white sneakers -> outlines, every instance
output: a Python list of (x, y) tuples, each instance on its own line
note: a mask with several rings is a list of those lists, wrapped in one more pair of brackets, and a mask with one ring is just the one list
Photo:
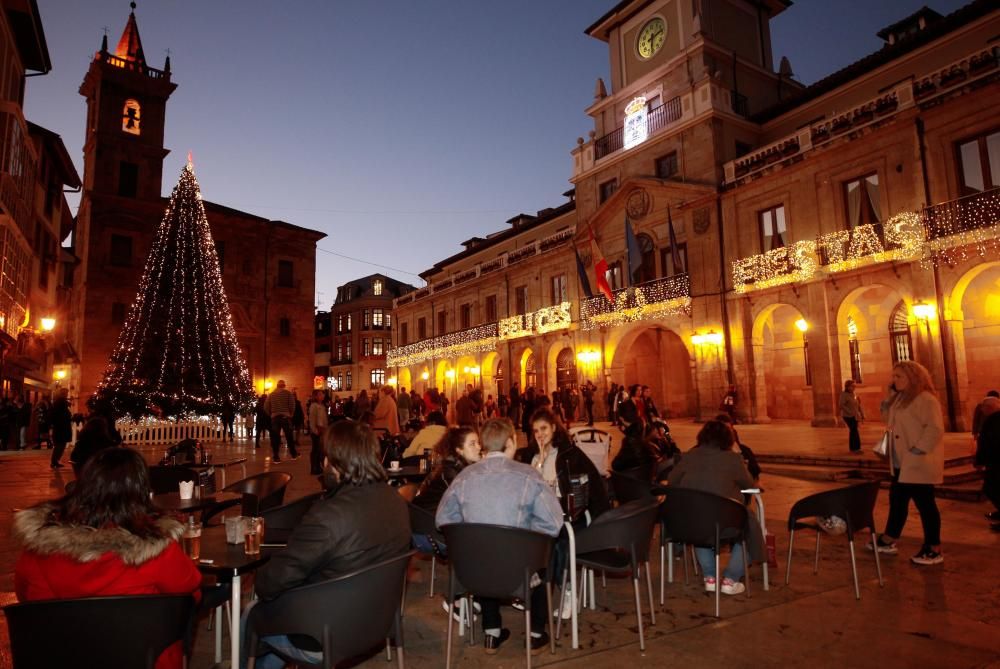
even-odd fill
[[(745, 592), (745, 585), (740, 581), (735, 581), (727, 577), (722, 580), (721, 593), (728, 595), (737, 595)], [(715, 577), (704, 577), (704, 587), (706, 592), (715, 592), (717, 585)]]

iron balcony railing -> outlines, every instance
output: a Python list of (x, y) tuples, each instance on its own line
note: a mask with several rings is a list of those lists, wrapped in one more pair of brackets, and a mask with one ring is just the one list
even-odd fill
[[(682, 115), (681, 97), (677, 96), (655, 108), (648, 111), (647, 118), (647, 133), (651, 135), (666, 126), (679, 120)], [(623, 148), (624, 127), (620, 127), (595, 141), (595, 158), (600, 159)]]

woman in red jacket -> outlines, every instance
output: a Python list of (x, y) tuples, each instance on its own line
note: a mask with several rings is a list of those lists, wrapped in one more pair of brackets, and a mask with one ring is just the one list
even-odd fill
[[(184, 527), (174, 519), (156, 516), (151, 505), (148, 469), (141, 455), (130, 449), (106, 449), (93, 456), (84, 468), (75, 488), (63, 498), (17, 512), (14, 521), (14, 532), (24, 548), (16, 564), (14, 578), (16, 594), (20, 601), (126, 595), (189, 593), (198, 598), (202, 575), (177, 542)], [(179, 669), (182, 665), (182, 648), (179, 642), (165, 649), (156, 663), (156, 669)]]

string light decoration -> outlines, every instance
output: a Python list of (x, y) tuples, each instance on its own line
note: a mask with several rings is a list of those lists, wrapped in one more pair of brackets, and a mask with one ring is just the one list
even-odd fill
[[(903, 212), (890, 218), (882, 225), (886, 242), (884, 246), (875, 226), (870, 224), (860, 225), (850, 230), (837, 231), (761, 254), (737, 260), (732, 263), (734, 289), (740, 293), (797, 282), (807, 281), (821, 276), (850, 270), (869, 265), (900, 260), (911, 260), (920, 257), (926, 248), (924, 219), (915, 212)], [(819, 251), (825, 256), (826, 264), (820, 265)]]
[(455, 358), (495, 350), (498, 342), (497, 322), (488, 324), (424, 340), (390, 350), (387, 355), (387, 367), (405, 367), (431, 359)]
[(977, 255), (983, 258), (996, 258), (1000, 253), (1000, 187), (925, 209), (925, 222), (929, 242), (925, 245), (921, 263), (925, 268), (937, 263), (955, 265)]
[(625, 289), (621, 289), (613, 294), (615, 299), (613, 305), (603, 294), (582, 301), (580, 310), (583, 329), (588, 330), (603, 326), (615, 326), (636, 321), (660, 319), (683, 313), (690, 313), (691, 302), (689, 275), (681, 274)]
[(498, 336), (502, 341), (536, 334), (541, 334), (569, 328), (572, 321), (570, 301), (562, 303), (524, 314), (501, 319), (498, 324)]
[(237, 340), (219, 266), (218, 258), (204, 209), (201, 193), (190, 159), (182, 171), (155, 236), (136, 295), (103, 378), (89, 404), (92, 410), (112, 409), (114, 415), (176, 417), (219, 413), (227, 405), (238, 411), (252, 406), (254, 394), (249, 374)]

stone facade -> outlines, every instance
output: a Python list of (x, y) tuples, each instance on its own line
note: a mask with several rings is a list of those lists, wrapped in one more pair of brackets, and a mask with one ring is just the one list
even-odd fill
[[(575, 201), (558, 217), (539, 215), (532, 224), (468, 242), (466, 251), (439, 263), (424, 275), (430, 285), (397, 301), (397, 328), (425, 319), (425, 341), (393, 351), (400, 381), (422, 377), (442, 389), (480, 381), (488, 393), (502, 392), (512, 379), (547, 390), (592, 378), (605, 389), (613, 382), (649, 384), (659, 405), (674, 415), (712, 416), (730, 383), (738, 390), (738, 412), (745, 420), (806, 419), (817, 425), (835, 425), (837, 396), (845, 378), (860, 377), (859, 393), (868, 415), (874, 417), (894, 360), (916, 359), (931, 369), (953, 428), (962, 429), (975, 402), (997, 383), (1000, 358), (988, 346), (1000, 331), (1000, 248), (996, 243), (1000, 204), (999, 50), (989, 41), (1000, 26), (1000, 11), (980, 0), (946, 17), (911, 17), (882, 32), (887, 47), (807, 88), (795, 82), (786, 63), (774, 71), (767, 20), (788, 7), (779, 1), (751, 5), (736, 0), (707, 3), (636, 0), (621, 2), (587, 31), (610, 46), (612, 93), (600, 82), (591, 108), (595, 129), (572, 150)], [(524, 327), (505, 337), (503, 319), (528, 311), (511, 302), (516, 286), (528, 285), (540, 306), (553, 303), (547, 288), (558, 275), (566, 277), (570, 324), (544, 333)], [(582, 294), (573, 249), (579, 251), (594, 289), (591, 230), (612, 269), (615, 304)], [(626, 218), (637, 238), (642, 264), (627, 290)], [(565, 244), (524, 258), (516, 255), (558, 229), (569, 229)], [(667, 32), (658, 51), (643, 58), (639, 47), (663, 24)], [(455, 320), (468, 304), (472, 330)], [(481, 379), (462, 378), (465, 368), (481, 369)], [(670, 224), (683, 267), (675, 267)], [(500, 307), (487, 315), (490, 295)]]
[[(162, 71), (146, 65), (133, 13), (117, 48), (112, 53), (105, 42), (94, 57), (80, 90), (88, 105), (84, 185), (74, 243), (80, 261), (74, 298), (75, 344), (81, 363), (73, 369), (81, 403), (92, 394), (103, 374), (136, 291), (156, 229), (168, 202), (161, 197), (162, 161), (169, 151), (162, 146), (167, 99), (176, 86), (171, 80), (169, 56)], [(289, 387), (306, 393), (312, 387), (313, 325), (316, 244), (323, 233), (268, 219), (206, 201), (204, 205), (218, 253), (235, 329), (257, 392), (263, 392), (267, 379), (285, 379)]]

